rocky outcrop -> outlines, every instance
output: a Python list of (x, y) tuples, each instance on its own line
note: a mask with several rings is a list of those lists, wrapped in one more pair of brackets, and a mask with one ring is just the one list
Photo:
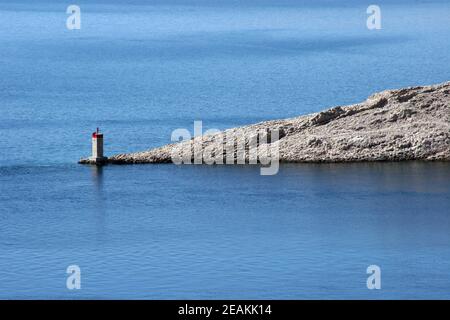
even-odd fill
[[(254, 136), (259, 132), (271, 132), (278, 130), (279, 140), (260, 143), (273, 150), (278, 149), (280, 162), (335, 162), (368, 161), (435, 160), (450, 161), (450, 81), (443, 84), (384, 91), (371, 96), (364, 102), (347, 106), (339, 106), (318, 113), (282, 120), (269, 121), (243, 127), (226, 130), (221, 134), (215, 134), (161, 147), (147, 151), (135, 153), (114, 155), (108, 159), (108, 163), (172, 163), (172, 156), (181, 152), (183, 148), (192, 148), (195, 157), (195, 146), (218, 150), (226, 144), (220, 137), (224, 135), (237, 139)], [(223, 159), (228, 155), (237, 159), (236, 145), (223, 151)], [(247, 150), (245, 157), (247, 163), (252, 151)]]

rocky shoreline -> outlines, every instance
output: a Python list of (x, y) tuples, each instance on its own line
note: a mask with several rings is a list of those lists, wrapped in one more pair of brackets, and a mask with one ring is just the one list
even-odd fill
[[(321, 112), (288, 119), (268, 121), (242, 127), (229, 129), (223, 132), (184, 141), (141, 152), (115, 155), (108, 158), (107, 162), (118, 164), (149, 163), (171, 163), (174, 154), (179, 154), (186, 147), (193, 150), (192, 160), (195, 155), (195, 146), (220, 150), (225, 144), (219, 137), (225, 135), (238, 139), (243, 136), (253, 136), (260, 132), (279, 132), (279, 140), (269, 141), (265, 146), (279, 152), (279, 162), (342, 162), (419, 160), (428, 161), (450, 161), (450, 81), (442, 84), (383, 91), (372, 95), (366, 101), (348, 106), (338, 106)], [(223, 159), (230, 155), (236, 159), (236, 146), (223, 152)], [(92, 160), (82, 159), (80, 163), (90, 164)], [(248, 164), (251, 152), (247, 152), (245, 159)]]

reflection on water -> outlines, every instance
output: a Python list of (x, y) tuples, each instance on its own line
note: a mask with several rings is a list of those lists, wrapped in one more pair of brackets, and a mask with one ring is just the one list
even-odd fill
[(97, 190), (101, 190), (102, 189), (103, 181), (103, 166), (100, 166), (92, 165), (88, 167), (90, 167), (92, 175), (92, 178), (93, 184)]
[(105, 218), (107, 213), (106, 214), (105, 198), (103, 190), (103, 166), (92, 165), (88, 167), (90, 167), (92, 180), (92, 184), (94, 188), (95, 198), (94, 196), (95, 202), (93, 208), (93, 213), (96, 218), (96, 223), (97, 231), (96, 235), (97, 239), (100, 243), (105, 240), (105, 232), (106, 222)]

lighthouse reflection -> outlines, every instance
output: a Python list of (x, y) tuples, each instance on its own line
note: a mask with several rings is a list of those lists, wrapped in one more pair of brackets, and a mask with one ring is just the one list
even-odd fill
[(93, 165), (95, 166), (91, 166), (91, 174), (94, 185), (100, 196), (101, 196), (101, 192), (103, 188), (103, 166)]
[(106, 220), (105, 222), (106, 214), (106, 209), (103, 180), (104, 169), (103, 166), (93, 165), (95, 166), (91, 166), (91, 177), (93, 182), (93, 186), (95, 190), (94, 194), (95, 200), (95, 205), (94, 212), (96, 212), (96, 236), (99, 243), (103, 242), (105, 238), (106, 226)]

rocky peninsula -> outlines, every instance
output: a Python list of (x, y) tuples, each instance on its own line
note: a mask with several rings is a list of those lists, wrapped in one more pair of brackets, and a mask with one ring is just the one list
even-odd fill
[[(143, 163), (171, 163), (174, 154), (180, 153), (183, 148), (192, 148), (194, 160), (195, 146), (219, 150), (223, 149), (223, 159), (230, 155), (236, 159), (236, 146), (226, 149), (224, 140), (218, 138), (224, 135), (238, 139), (243, 136), (253, 136), (260, 132), (279, 132), (279, 138), (275, 141), (266, 140), (265, 147), (278, 150), (280, 162), (342, 162), (418, 160), (429, 161), (450, 161), (450, 81), (442, 84), (428, 86), (412, 87), (395, 90), (388, 90), (374, 94), (363, 102), (346, 106), (337, 106), (321, 112), (287, 119), (268, 121), (242, 127), (229, 129), (222, 132), (167, 145), (146, 151), (127, 154), (118, 154), (108, 158), (108, 163), (124, 164)], [(90, 159), (82, 159), (79, 163), (90, 163)], [(244, 157), (248, 163), (250, 151)]]

